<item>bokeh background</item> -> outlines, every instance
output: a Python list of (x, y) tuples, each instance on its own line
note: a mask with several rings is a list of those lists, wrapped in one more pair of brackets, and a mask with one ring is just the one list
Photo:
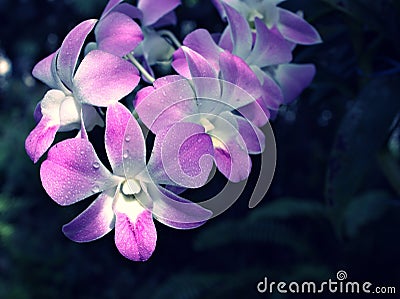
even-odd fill
[[(400, 2), (396, 0), (288, 0), (281, 5), (295, 11), (301, 8), (306, 19), (318, 29), (324, 41), (321, 45), (297, 48), (295, 61), (316, 63), (317, 74), (311, 86), (290, 106), (282, 108), (276, 120), (272, 124), (276, 137), (278, 152), (276, 175), (264, 200), (253, 210), (247, 209), (248, 197), (252, 189), (251, 181), (243, 196), (226, 212), (197, 230), (178, 231), (156, 223), (158, 234), (157, 248), (150, 260), (144, 263), (131, 262), (120, 255), (114, 245), (112, 233), (97, 241), (86, 244), (75, 244), (62, 235), (61, 227), (86, 207), (89, 202), (85, 201), (72, 207), (59, 207), (45, 193), (41, 186), (38, 165), (33, 165), (24, 151), (24, 140), (34, 126), (33, 109), (48, 89), (30, 75), (35, 63), (55, 50), (61, 43), (66, 33), (82, 20), (99, 16), (107, 0), (0, 0), (0, 289), (0, 298), (12, 299), (47, 298), (173, 298), (185, 299), (208, 298), (287, 298), (279, 293), (258, 295), (255, 285), (266, 277), (273, 281), (322, 281), (335, 278), (338, 270), (346, 270), (349, 281), (370, 281), (375, 286), (395, 286), (400, 293), (400, 199), (400, 79)], [(188, 32), (200, 26), (218, 32), (224, 27), (210, 1), (184, 0), (178, 11), (180, 26), (174, 30), (180, 40)], [(253, 161), (256, 166), (260, 158), (255, 156)], [(344, 295), (334, 294), (331, 298), (340, 298)], [(297, 299), (311, 296), (295, 295)]]

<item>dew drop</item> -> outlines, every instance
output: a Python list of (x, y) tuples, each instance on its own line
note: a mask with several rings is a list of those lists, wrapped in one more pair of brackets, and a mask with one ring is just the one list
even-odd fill
[(163, 96), (166, 96), (167, 95), (165, 90), (162, 91)]
[(98, 162), (95, 162), (92, 164), (93, 168), (98, 169), (99, 169), (100, 165)]
[(128, 134), (125, 138), (125, 141), (128, 142), (131, 140), (131, 136), (129, 135)]
[(94, 193), (98, 193), (100, 190), (99, 186), (95, 185), (94, 187), (93, 185), (92, 192)]
[(123, 158), (126, 159), (128, 158), (129, 154), (128, 150), (127, 152), (126, 150), (123, 155)]
[(82, 150), (80, 153), (82, 155), (86, 154), (84, 153), (86, 152)]

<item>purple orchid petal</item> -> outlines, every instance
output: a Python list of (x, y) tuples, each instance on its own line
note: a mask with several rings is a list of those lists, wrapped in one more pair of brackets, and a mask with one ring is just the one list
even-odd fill
[(43, 116), (42, 112), (41, 111), (41, 102), (39, 102), (36, 106), (33, 114), (34, 118), (37, 124), (40, 121)]
[(214, 156), (217, 167), (220, 172), (229, 180), (233, 182), (239, 182), (245, 179), (249, 176), (251, 169), (251, 160), (248, 154), (247, 150), (244, 145), (244, 141), (242, 140), (241, 144), (236, 141), (238, 140), (231, 140), (222, 143), (225, 146), (215, 148)]
[(215, 71), (219, 71), (219, 56), (222, 50), (214, 41), (212, 37), (208, 31), (204, 29), (197, 29), (186, 36), (183, 42), (184, 45), (200, 54), (212, 67)]
[(226, 51), (220, 55), (221, 78), (231, 84), (224, 84), (223, 91), (223, 99), (229, 99), (229, 102), (233, 104), (235, 108), (239, 108), (254, 101), (262, 95), (261, 85), (257, 77), (250, 67), (240, 58)]
[(173, 60), (171, 65), (178, 74), (186, 78), (191, 78), (191, 75), (188, 63), (187, 62), (185, 54), (182, 49), (183, 48), (180, 48), (176, 50), (173, 55)]
[(238, 126), (239, 132), (245, 143), (249, 154), (258, 154), (264, 151), (265, 147), (265, 136), (263, 132), (257, 127), (252, 124), (244, 118), (237, 116), (236, 119)]
[(238, 12), (233, 8), (227, 4), (223, 3), (230, 27), (231, 29), (232, 39), (234, 47), (232, 53), (244, 59), (246, 59), (250, 53), (252, 47), (253, 41), (252, 34), (248, 23), (246, 19)]
[(133, 19), (142, 19), (143, 17), (143, 13), (136, 7), (130, 4), (126, 3), (122, 3), (118, 5), (111, 11), (115, 12), (119, 12), (124, 14), (128, 16)]
[(151, 212), (142, 207), (136, 200), (130, 200), (120, 194), (118, 198), (115, 207), (116, 222), (115, 223), (115, 243), (117, 248), (122, 255), (130, 260), (139, 261), (144, 261), (148, 260), (154, 251), (156, 246), (157, 234)]
[(118, 101), (130, 93), (137, 85), (140, 79), (137, 69), (129, 62), (112, 54), (98, 50), (93, 50), (85, 56), (76, 72), (74, 79), (74, 95), (83, 103), (90, 104), (95, 106), (106, 107)]
[[(140, 90), (137, 94), (136, 99), (136, 104), (135, 108), (140, 118), (149, 129), (156, 134), (175, 123), (180, 121), (185, 117), (198, 112), (194, 93), (189, 81), (179, 76), (167, 76), (154, 81), (155, 90), (151, 87)], [(157, 86), (163, 86), (158, 89)]]
[(40, 158), (49, 148), (54, 140), (56, 134), (59, 128), (59, 124), (53, 122), (52, 118), (46, 117), (42, 117), (40, 121), (37, 125), (31, 132), (28, 136), (25, 142), (25, 146), (27, 153), (33, 162), (36, 163)]
[(151, 27), (156, 29), (162, 27), (173, 25), (176, 25), (178, 20), (176, 14), (173, 10), (162, 17), (155, 23), (151, 25)]
[(108, 13), (112, 11), (122, 2), (124, 1), (122, 0), (110, 0), (107, 4), (102, 14), (101, 18), (105, 17)]
[(260, 19), (256, 18), (255, 21), (256, 33), (257, 31), (255, 44), (252, 52), (246, 60), (249, 65), (256, 65), (261, 68), (266, 66), (279, 64), (288, 62), (292, 60), (291, 48), (289, 44), (283, 37), (280, 33), (273, 29), (269, 30), (267, 27)]
[(176, 8), (182, 2), (179, 0), (164, 0), (159, 2), (155, 5), (154, 1), (150, 0), (139, 0), (137, 6), (143, 13), (142, 25), (147, 26), (151, 25), (155, 23), (162, 17), (170, 12)]
[(99, 51), (102, 50), (121, 57), (133, 51), (143, 39), (143, 35), (139, 26), (131, 18), (124, 14), (117, 12), (112, 12), (98, 22), (95, 32)]
[(279, 17), (279, 21), (277, 25), (279, 30), (283, 35), (287, 39), (295, 43), (307, 45), (320, 43), (322, 41), (320, 36), (315, 28), (306, 21), (300, 16), (294, 13), (284, 9), (278, 8)]
[(190, 72), (194, 82), (195, 92), (197, 99), (216, 99), (220, 98), (221, 92), (221, 83), (218, 79), (218, 74), (217, 70), (213, 68), (204, 57), (189, 48), (182, 46), (182, 49), (186, 57)]
[(284, 99), (281, 88), (279, 86), (268, 74), (264, 73), (263, 74), (263, 82), (264, 80), (262, 87), (264, 92), (263, 93), (262, 99), (260, 103), (262, 102), (261, 106), (265, 109), (274, 110), (278, 110), (280, 105), (284, 104)]
[(69, 205), (79, 201), (104, 190), (109, 189), (118, 184), (119, 178), (114, 176), (106, 169), (98, 158), (91, 143), (85, 139), (77, 138), (63, 140), (49, 150), (47, 159), (41, 164), (40, 174), (43, 187), (52, 199), (61, 205)]
[(186, 122), (181, 122), (173, 125), (169, 130), (157, 135), (154, 145), (153, 152), (148, 165), (150, 176), (159, 184), (163, 184), (174, 185), (189, 188), (195, 188), (203, 186), (207, 181), (213, 165), (213, 161), (212, 157), (213, 151), (213, 147), (210, 136), (204, 132), (204, 127), (197, 124)]
[(200, 54), (193, 50), (185, 46), (181, 46), (184, 53), (185, 54), (192, 78), (198, 77), (202, 77), (217, 78), (217, 70), (212, 67), (206, 58), (200, 55)]
[(230, 28), (230, 26), (228, 25), (220, 37), (218, 44), (221, 48), (228, 51), (228, 52), (232, 52), (233, 50), (232, 34)]
[[(199, 227), (212, 217), (212, 212), (204, 208), (197, 204), (178, 196), (171, 192), (163, 188), (155, 186), (154, 184), (145, 184), (144, 193), (139, 198), (139, 200), (148, 201), (150, 197), (152, 204), (152, 209), (153, 217), (165, 225), (178, 229), (189, 229)], [(144, 198), (145, 195), (148, 198)]]
[(59, 53), (57, 59), (57, 69), (61, 80), (66, 86), (69, 90), (73, 90), (73, 85), (72, 81), (78, 59), (81, 52), (82, 47), (87, 36), (91, 31), (98, 20), (92, 19), (83, 22), (78, 25), (71, 30), (64, 40), (60, 48)]
[(70, 222), (64, 225), (62, 229), (63, 233), (71, 240), (77, 242), (89, 242), (100, 238), (107, 234), (114, 228), (115, 218), (113, 208), (113, 204), (116, 188), (114, 188), (103, 191), (93, 203), (84, 211)]
[(37, 63), (33, 69), (32, 74), (33, 76), (41, 81), (53, 89), (65, 89), (65, 88), (58, 77), (55, 70), (55, 62), (56, 58), (55, 58), (58, 53), (59, 52), (54, 52), (47, 57)]
[(258, 127), (262, 127), (263, 126), (267, 123), (270, 116), (270, 111), (264, 106), (266, 105), (261, 102), (263, 102), (261, 98), (254, 102), (247, 105), (239, 108), (238, 111), (249, 121)]
[(35, 164), (41, 156), (46, 152), (54, 140), (56, 133), (60, 127), (60, 112), (62, 103), (65, 99), (65, 95), (62, 91), (53, 89), (47, 92), (42, 100), (38, 105), (40, 104), (40, 111), (41, 117), (39, 122), (35, 129), (30, 133), (25, 142), (25, 147), (28, 154)]
[(117, 102), (116, 104), (109, 106), (106, 115), (106, 121), (105, 144), (108, 158), (115, 175), (124, 176), (128, 178), (132, 178), (146, 167), (146, 160), (145, 143), (142, 131), (139, 125), (130, 112), (125, 106)]
[(279, 84), (281, 88), (284, 98), (284, 103), (282, 104), (287, 104), (294, 100), (312, 81), (316, 71), (314, 64), (283, 64), (278, 66), (274, 73), (274, 78)]

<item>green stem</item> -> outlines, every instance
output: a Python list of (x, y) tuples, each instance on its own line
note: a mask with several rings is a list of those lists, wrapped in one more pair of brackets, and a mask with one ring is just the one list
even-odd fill
[(172, 32), (168, 30), (161, 30), (157, 32), (162, 36), (166, 36), (165, 37), (169, 38), (176, 48), (179, 48), (183, 45), (180, 42)]
[(125, 56), (137, 67), (137, 68), (140, 72), (149, 82), (153, 83), (155, 80), (155, 78), (150, 75), (147, 71), (136, 59), (131, 53), (130, 53)]

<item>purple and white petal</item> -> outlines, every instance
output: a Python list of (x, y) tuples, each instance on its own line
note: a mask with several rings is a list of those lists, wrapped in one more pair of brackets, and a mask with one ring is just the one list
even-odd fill
[(240, 133), (237, 120), (239, 118), (230, 112), (223, 112), (218, 118), (213, 121), (215, 125), (215, 129), (209, 132), (212, 138), (214, 149), (214, 157), (217, 167), (223, 175), (233, 182), (238, 182), (247, 178), (251, 169), (251, 162), (245, 140), (243, 138)]
[(142, 26), (149, 26), (157, 22), (159, 19), (173, 10), (179, 5), (181, 4), (181, 0), (166, 0), (160, 1), (156, 3), (151, 0), (139, 0), (137, 6), (143, 13)]
[(236, 116), (238, 127), (239, 133), (243, 139), (246, 145), (249, 154), (258, 154), (264, 151), (265, 147), (265, 135), (260, 129), (244, 118), (239, 116)]
[(272, 29), (268, 29), (267, 27), (260, 19), (256, 18), (255, 20), (256, 34), (256, 40), (253, 49), (251, 53), (245, 61), (250, 65), (256, 65), (261, 68), (266, 66), (273, 65), (290, 62), (292, 58), (291, 48), (289, 44), (277, 30)]
[(32, 73), (33, 76), (41, 81), (53, 89), (62, 89), (63, 91), (67, 91), (66, 90), (59, 78), (56, 72), (55, 68), (56, 60), (56, 56), (59, 52), (54, 52), (47, 57), (37, 63), (34, 67)]
[(30, 133), (25, 141), (25, 148), (27, 153), (33, 162), (36, 163), (49, 148), (53, 142), (56, 134), (59, 128), (59, 124), (53, 122), (53, 120), (48, 117), (42, 117), (40, 121), (34, 129)]
[(59, 50), (59, 53), (57, 59), (57, 68), (59, 76), (61, 80), (69, 90), (73, 90), (73, 78), (79, 56), (83, 45), (87, 36), (91, 31), (96, 24), (97, 20), (91, 19), (82, 22), (72, 29), (65, 38)]
[(143, 35), (139, 26), (131, 18), (124, 14), (117, 12), (112, 12), (100, 20), (95, 30), (97, 45), (98, 43), (98, 49), (121, 57), (133, 51), (143, 39)]
[(178, 229), (189, 229), (199, 227), (212, 217), (212, 212), (200, 206), (200, 205), (178, 196), (170, 191), (150, 183), (145, 185), (142, 192), (138, 198), (140, 200), (145, 202), (151, 200), (152, 202), (152, 209), (153, 217), (165, 225)]
[(137, 69), (132, 64), (125, 60), (112, 54), (98, 50), (93, 50), (85, 56), (76, 72), (74, 79), (74, 94), (81, 102), (95, 106), (106, 107), (117, 102), (130, 93), (137, 85), (140, 79)]
[(160, 131), (165, 129), (186, 117), (193, 114), (198, 113), (198, 111), (195, 99), (195, 95), (189, 81), (179, 76), (167, 76), (154, 81), (154, 87), (162, 83), (162, 87), (151, 90), (152, 87), (143, 89), (138, 92), (136, 98), (136, 104), (135, 109), (143, 122), (152, 132), (156, 134)]
[(214, 70), (218, 72), (219, 70), (219, 55), (223, 50), (217, 45), (208, 31), (204, 29), (197, 29), (186, 36), (183, 42), (185, 46), (195, 51), (205, 58), (207, 62), (211, 65)]
[[(48, 150), (54, 140), (56, 133), (60, 127), (60, 108), (65, 98), (65, 95), (62, 91), (53, 89), (47, 92), (40, 103), (40, 120), (38, 124), (32, 132), (28, 136), (25, 142), (25, 147), (28, 154), (35, 164), (41, 156)], [(34, 111), (39, 110), (38, 108)]]
[(174, 185), (189, 188), (195, 188), (203, 186), (207, 181), (213, 165), (213, 158), (212, 160), (213, 148), (211, 138), (206, 134), (203, 126), (193, 123), (185, 122), (181, 122), (175, 124), (169, 129), (156, 136), (153, 152), (148, 165), (150, 177), (158, 184), (163, 184)]
[(284, 97), (284, 103), (282, 104), (287, 104), (294, 100), (312, 81), (314, 77), (316, 70), (314, 64), (282, 64), (277, 67), (274, 72), (274, 78), (280, 86)]
[(302, 44), (307, 45), (316, 44), (322, 42), (321, 38), (316, 29), (306, 21), (300, 16), (294, 13), (284, 9), (278, 8), (279, 17), (279, 21), (277, 24), (279, 30), (283, 35), (288, 40), (298, 44)]
[(222, 99), (237, 109), (252, 102), (259, 98), (262, 94), (261, 85), (256, 75), (244, 60), (226, 51), (220, 55), (221, 79), (227, 81), (223, 83), (223, 92)]
[(231, 30), (233, 44), (234, 46), (232, 53), (244, 59), (246, 59), (250, 53), (252, 47), (253, 41), (252, 34), (249, 25), (247, 21), (240, 13), (230, 6), (224, 3), (223, 4), (227, 16)]
[(213, 66), (209, 63), (207, 59), (195, 51), (185, 46), (182, 46), (182, 49), (186, 57), (189, 68), (191, 75), (192, 78), (198, 77), (202, 77), (217, 78), (217, 69), (213, 68)]
[(43, 187), (51, 198), (60, 205), (69, 205), (84, 199), (92, 195), (113, 187), (118, 184), (121, 178), (112, 175), (102, 163), (97, 156), (91, 143), (85, 139), (77, 138), (62, 141), (54, 146), (49, 150), (47, 159), (41, 164), (40, 174)]
[(114, 174), (129, 178), (133, 178), (146, 167), (146, 160), (145, 143), (142, 131), (136, 120), (125, 106), (117, 102), (116, 104), (109, 106), (106, 115), (106, 121), (105, 144), (108, 158)]
[[(250, 173), (251, 169), (251, 160), (249, 156), (245, 145), (243, 139), (237, 137), (236, 140), (230, 140), (226, 142), (219, 140), (222, 145), (215, 148), (214, 157), (218, 170), (229, 180), (233, 182), (239, 182), (247, 179)], [(237, 141), (241, 139), (240, 143)]]
[(157, 237), (157, 232), (153, 220), (152, 213), (141, 205), (137, 200), (128, 198), (119, 193), (114, 209), (116, 217), (115, 228), (115, 243), (117, 248), (122, 255), (130, 260), (139, 261), (145, 261), (149, 259), (155, 249)]
[(70, 222), (64, 225), (62, 229), (63, 233), (71, 240), (77, 242), (88, 242), (93, 241), (102, 237), (111, 231), (114, 227), (115, 221), (115, 217), (113, 209), (113, 204), (116, 188), (111, 188), (111, 189), (103, 191), (91, 205), (84, 211)]

